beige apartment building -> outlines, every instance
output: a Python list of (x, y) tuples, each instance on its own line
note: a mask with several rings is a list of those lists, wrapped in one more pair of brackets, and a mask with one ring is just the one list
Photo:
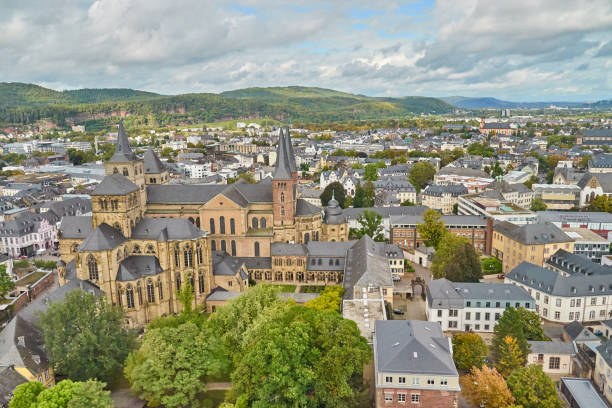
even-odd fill
[(492, 247), (492, 255), (501, 260), (503, 265), (503, 272), (507, 273), (524, 261), (540, 266), (560, 248), (573, 253), (574, 249), (574, 240), (557, 227), (552, 224), (535, 224), (517, 225), (502, 221), (494, 226), (493, 230)]

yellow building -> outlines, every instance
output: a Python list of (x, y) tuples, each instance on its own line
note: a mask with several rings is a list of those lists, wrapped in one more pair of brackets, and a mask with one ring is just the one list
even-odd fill
[[(76, 278), (91, 282), (98, 286), (114, 304), (121, 305), (126, 311), (127, 325), (139, 327), (157, 317), (180, 312), (182, 306), (176, 293), (189, 281), (195, 293), (194, 304), (203, 306), (208, 295), (215, 290), (242, 292), (248, 285), (249, 274), (272, 271), (265, 259), (272, 256), (272, 243), (303, 244), (321, 239), (345, 240), (349, 237), (347, 223), (336, 223), (344, 217), (334, 217), (333, 234), (324, 234), (323, 215), (321, 209), (296, 196), (297, 170), (288, 128), (281, 131), (277, 150), (278, 159), (273, 177), (254, 185), (243, 181), (228, 185), (190, 185), (168, 184), (168, 172), (152, 150), (148, 150), (143, 159), (138, 158), (131, 150), (124, 128), (120, 122), (115, 153), (105, 165), (107, 175), (92, 193), (92, 217), (71, 217), (63, 221), (60, 230), (60, 251), (63, 262), (58, 267), (60, 285)], [(283, 275), (280, 282), (294, 283), (305, 280), (305, 275), (296, 270)], [(325, 275), (323, 279), (308, 281), (313, 284), (326, 284), (330, 281), (339, 282), (338, 277)]]
[(518, 265), (524, 261), (540, 266), (560, 248), (573, 253), (574, 247), (573, 239), (568, 236), (559, 228), (552, 224), (535, 224), (517, 225), (502, 221), (495, 225), (493, 229), (492, 248), (492, 255), (496, 257), (502, 261), (504, 273), (508, 273)]

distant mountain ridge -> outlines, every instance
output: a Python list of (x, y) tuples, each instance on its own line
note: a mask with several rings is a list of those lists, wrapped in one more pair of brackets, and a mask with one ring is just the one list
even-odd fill
[(266, 117), (284, 120), (290, 119), (316, 122), (392, 118), (424, 113), (438, 114), (452, 112), (453, 106), (437, 98), (414, 96), (395, 98), (358, 95), (322, 88), (300, 86), (239, 89), (218, 94), (208, 93), (197, 93), (177, 95), (165, 95), (129, 89), (86, 89), (67, 91), (56, 91), (32, 84), (14, 83), (0, 83), (0, 123), (31, 123), (41, 119), (51, 118), (54, 122), (79, 121), (108, 118), (120, 115), (158, 116), (171, 115), (185, 119), (201, 120), (206, 122), (219, 120)]
[(474, 97), (451, 96), (439, 98), (442, 100), (456, 107), (466, 109), (538, 109), (547, 108), (551, 106), (573, 108), (605, 108), (612, 107), (612, 100), (604, 100), (590, 103), (586, 102), (515, 102), (502, 100), (491, 97)]

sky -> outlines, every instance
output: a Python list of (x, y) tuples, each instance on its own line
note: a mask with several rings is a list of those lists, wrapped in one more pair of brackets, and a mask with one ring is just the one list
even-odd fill
[(241, 1), (165, 0), (1, 0), (0, 5), (0, 81), (34, 83), (55, 89), (123, 87), (169, 94), (196, 92), (217, 92), (248, 87), (288, 86), (293, 85), (314, 86), (373, 96), (489, 96), (512, 101), (593, 101), (612, 98), (612, 0), (503, 0), (333, 1), (245, 0)]

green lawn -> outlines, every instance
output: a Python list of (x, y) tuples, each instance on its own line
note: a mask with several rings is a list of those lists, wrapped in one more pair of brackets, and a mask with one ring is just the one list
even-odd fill
[(16, 286), (21, 286), (32, 285), (46, 275), (46, 273), (44, 272), (34, 272), (16, 282)]
[(276, 287), (280, 289), (281, 291), (282, 292), (287, 293), (291, 293), (295, 292), (297, 285), (292, 285), (272, 284), (264, 284), (266, 285)]
[(327, 286), (315, 285), (307, 285), (305, 286), (301, 286), (300, 289), (300, 293), (319, 293), (323, 292), (326, 287)]

